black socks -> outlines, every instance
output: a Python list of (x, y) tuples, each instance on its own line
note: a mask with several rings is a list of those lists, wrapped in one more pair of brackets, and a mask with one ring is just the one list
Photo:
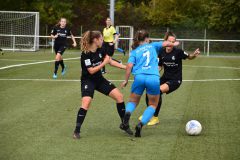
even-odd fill
[(63, 60), (60, 60), (59, 62), (62, 68), (62, 72), (64, 70), (65, 66)]
[(121, 103), (117, 103), (117, 107), (118, 113), (121, 119), (122, 122), (125, 114), (125, 103), (123, 102)]
[(87, 112), (88, 111), (82, 108), (80, 108), (77, 115), (76, 127), (75, 130), (76, 133), (80, 133), (81, 126), (85, 118)]
[(58, 69), (60, 62), (61, 61), (55, 61), (55, 67), (54, 74), (57, 74)]

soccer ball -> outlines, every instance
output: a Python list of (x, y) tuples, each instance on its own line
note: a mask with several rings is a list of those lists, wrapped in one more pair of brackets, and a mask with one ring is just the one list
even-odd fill
[(202, 129), (202, 127), (200, 123), (196, 120), (191, 120), (187, 122), (185, 129), (188, 135), (199, 135), (201, 133)]

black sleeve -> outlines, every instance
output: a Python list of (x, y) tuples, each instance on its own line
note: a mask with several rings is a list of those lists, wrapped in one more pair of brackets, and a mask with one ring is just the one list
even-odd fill
[(158, 56), (158, 66), (162, 66), (163, 64), (162, 65), (162, 60), (163, 48), (159, 51)]
[(67, 29), (67, 36), (71, 36), (72, 34), (71, 30), (69, 29)]
[(56, 35), (57, 34), (57, 30), (56, 27), (54, 27), (51, 32), (52, 35)]
[(82, 65), (83, 65), (87, 68), (88, 68), (92, 67), (91, 56), (90, 54), (86, 53), (87, 54), (83, 53), (82, 53), (81, 57)]
[(185, 60), (185, 59), (189, 57), (189, 54), (186, 52), (180, 49), (179, 48), (179, 52), (180, 58)]
[(102, 55), (103, 58), (108, 54), (107, 51), (106, 47), (102, 47), (100, 48)]

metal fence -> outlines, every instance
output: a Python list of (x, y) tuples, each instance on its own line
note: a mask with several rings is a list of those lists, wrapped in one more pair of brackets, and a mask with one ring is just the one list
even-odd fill
[[(192, 51), (196, 49), (196, 48), (200, 48), (203, 54), (207, 55), (207, 56), (215, 54), (219, 54), (223, 53), (225, 55), (239, 55), (240, 57), (240, 40), (228, 40), (206, 39), (179, 39), (177, 40), (181, 42), (179, 47), (187, 51)], [(51, 39), (50, 36), (37, 36), (38, 39), (39, 37), (39, 44), (29, 43), (26, 42), (28, 41), (23, 41), (26, 43), (17, 43), (16, 39), (25, 38), (36, 38), (36, 36), (32, 35), (0, 35), (0, 47), (2, 50), (15, 52), (16, 51), (29, 51), (29, 50), (25, 48), (32, 48), (36, 47), (33, 45), (38, 45), (40, 50), (41, 49), (52, 49), (52, 53), (53, 52), (53, 48), (54, 40)], [(125, 40), (129, 43), (131, 42), (132, 38), (120, 38), (120, 41), (124, 42)], [(163, 40), (160, 38), (151, 38), (152, 41), (158, 41)], [(81, 37), (77, 36), (76, 37), (75, 36), (77, 43), (78, 44), (79, 44)], [(123, 49), (127, 52), (129, 52), (129, 46), (125, 47), (127, 48), (121, 48)], [(72, 42), (68, 39), (68, 46), (70, 47)], [(7, 47), (6, 44), (11, 44)], [(80, 50), (79, 45), (78, 45), (78, 49)]]

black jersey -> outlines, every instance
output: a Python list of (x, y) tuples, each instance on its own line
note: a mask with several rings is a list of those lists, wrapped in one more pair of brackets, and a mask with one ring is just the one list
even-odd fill
[(106, 53), (103, 48), (99, 48), (95, 51), (97, 52), (90, 52), (86, 53), (82, 52), (81, 57), (81, 64), (82, 72), (81, 79), (96, 79), (96, 80), (101, 77), (102, 77), (102, 73), (101, 70), (100, 70), (93, 74), (90, 74), (86, 68), (95, 67), (99, 65), (103, 62), (104, 56), (105, 58)]
[(66, 45), (67, 43), (67, 36), (68, 36), (72, 35), (71, 31), (69, 31), (71, 30), (65, 27), (66, 28), (57, 27), (59, 26), (55, 27), (54, 27), (51, 32), (52, 35), (57, 35), (58, 33), (58, 36), (55, 40), (55, 44)]
[(182, 59), (186, 59), (188, 57), (188, 53), (187, 53), (180, 49), (174, 47), (172, 51), (170, 53), (166, 53), (166, 49), (164, 48), (160, 51), (159, 58), (159, 66), (163, 66), (164, 68), (164, 72), (162, 76), (163, 77), (167, 79), (174, 80), (182, 80)]

